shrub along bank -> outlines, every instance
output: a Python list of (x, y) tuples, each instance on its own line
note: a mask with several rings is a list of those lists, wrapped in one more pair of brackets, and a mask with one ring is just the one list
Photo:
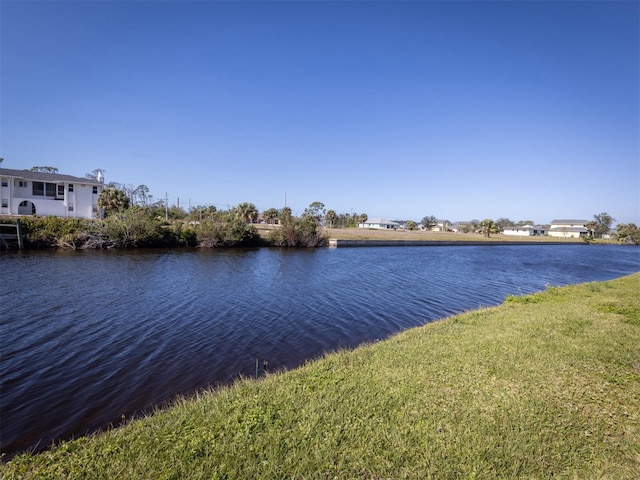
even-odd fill
[(175, 478), (186, 479), (257, 478), (395, 478), (487, 478), (637, 478), (640, 467), (640, 273), (612, 281), (554, 288), (533, 295), (508, 298), (502, 306), (465, 313), (402, 333), (381, 342), (331, 354), (290, 372), (274, 373), (257, 380), (244, 380), (225, 388), (176, 401), (174, 406), (110, 431), (64, 443), (40, 454), (19, 456), (0, 468), (0, 478)]
[[(113, 213), (103, 219), (89, 220), (85, 219), (29, 216), (20, 218), (27, 248), (47, 248), (54, 247), (74, 249), (125, 248), (144, 247), (198, 246), (211, 248), (218, 247), (240, 247), (264, 245), (271, 245), (289, 247), (313, 247), (326, 244), (327, 239), (314, 222), (307, 218), (292, 218), (282, 226), (275, 228), (270, 236), (266, 239), (261, 236), (255, 226), (242, 219), (233, 216), (209, 218), (196, 222), (177, 220), (167, 221), (149, 209), (141, 207), (134, 207)], [(15, 223), (15, 218), (1, 218), (0, 223)]]

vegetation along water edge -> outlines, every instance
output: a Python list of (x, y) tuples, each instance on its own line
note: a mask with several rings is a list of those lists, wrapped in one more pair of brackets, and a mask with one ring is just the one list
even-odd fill
[[(631, 235), (618, 235), (607, 239), (590, 237), (561, 239), (547, 236), (517, 237), (494, 232), (491, 236), (478, 232), (459, 233), (416, 230), (381, 230), (357, 228), (336, 228), (320, 225), (317, 218), (310, 216), (297, 217), (290, 215), (282, 215), (278, 224), (254, 223), (241, 213), (245, 210), (238, 208), (192, 219), (166, 219), (152, 209), (140, 207), (132, 207), (125, 210), (113, 212), (104, 218), (95, 219), (25, 216), (19, 218), (25, 248), (59, 248), (80, 250), (87, 249), (170, 247), (251, 247), (264, 246), (289, 247), (400, 245), (457, 245), (485, 243), (490, 244), (554, 244), (593, 243), (640, 244), (640, 236), (635, 229)], [(17, 217), (0, 217), (0, 227), (17, 224)], [(3, 235), (0, 239), (0, 248), (12, 248)]]
[[(640, 229), (634, 224), (619, 224), (615, 233), (611, 234), (611, 224), (616, 220), (605, 212), (594, 216), (594, 221), (580, 220), (555, 221), (563, 224), (549, 231), (550, 225), (531, 226), (531, 221), (514, 222), (504, 219), (463, 222), (455, 230), (448, 220), (440, 221), (434, 216), (425, 216), (420, 225), (416, 221), (388, 222), (381, 219), (369, 221), (366, 214), (338, 214), (333, 210), (326, 210), (323, 202), (313, 202), (297, 217), (288, 206), (281, 209), (270, 208), (260, 213), (255, 205), (248, 201), (221, 211), (214, 206), (196, 206), (186, 211), (180, 207), (157, 204), (149, 205), (145, 194), (140, 198), (135, 192), (144, 192), (147, 187), (141, 186), (127, 195), (124, 190), (111, 186), (103, 190), (98, 197), (95, 215), (91, 217), (63, 217), (51, 215), (42, 216), (25, 214), (0, 216), (0, 248), (62, 248), (79, 250), (84, 249), (193, 246), (209, 248), (270, 246), (281, 247), (362, 246), (383, 241), (390, 245), (413, 245), (422, 244), (435, 245), (439, 242), (455, 245), (480, 242), (495, 244), (499, 242), (512, 244), (594, 242), (640, 244)], [(7, 227), (18, 225), (11, 232), (7, 235)], [(573, 226), (576, 222), (583, 227)]]
[(175, 400), (175, 405), (112, 430), (60, 444), (38, 454), (22, 454), (0, 466), (1, 478), (271, 478), (603, 478), (622, 479), (637, 478), (640, 464), (640, 272), (620, 279), (547, 289), (534, 295), (508, 297), (500, 306), (468, 312), (404, 332), (383, 341), (352, 350), (333, 352), (292, 371), (270, 373), (259, 379), (243, 379), (230, 386)]

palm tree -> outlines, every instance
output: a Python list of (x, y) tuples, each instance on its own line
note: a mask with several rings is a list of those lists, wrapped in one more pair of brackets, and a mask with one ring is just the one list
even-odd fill
[(237, 205), (234, 210), (236, 218), (244, 221), (247, 223), (252, 223), (256, 221), (258, 217), (258, 211), (256, 207), (253, 203), (244, 202)]
[(290, 222), (292, 218), (292, 211), (290, 207), (283, 207), (281, 211), (279, 216), (281, 223), (286, 224)]
[(126, 210), (129, 206), (129, 199), (124, 191), (116, 188), (105, 188), (100, 194), (97, 201), (98, 207), (102, 209), (106, 215), (114, 212)]
[(333, 226), (337, 219), (337, 213), (333, 210), (328, 210), (325, 217), (328, 223), (330, 228), (333, 227)]
[(490, 235), (494, 229), (495, 223), (490, 219), (486, 219), (479, 223), (480, 231), (489, 239)]
[(278, 218), (278, 213), (277, 209), (273, 208), (269, 208), (263, 212), (263, 216), (267, 222), (267, 224), (271, 224), (274, 220)]

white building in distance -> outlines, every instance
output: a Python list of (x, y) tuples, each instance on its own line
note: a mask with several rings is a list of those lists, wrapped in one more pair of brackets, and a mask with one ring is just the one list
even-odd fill
[(70, 218), (94, 218), (100, 216), (96, 200), (105, 186), (102, 181), (68, 175), (9, 169), (0, 168), (0, 215), (29, 215), (52, 216)]

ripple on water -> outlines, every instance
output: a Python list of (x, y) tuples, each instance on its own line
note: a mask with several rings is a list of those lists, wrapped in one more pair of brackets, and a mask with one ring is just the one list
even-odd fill
[(506, 295), (528, 293), (544, 289), (547, 284), (559, 285), (612, 278), (640, 270), (637, 248), (567, 246), (495, 247), (435, 247), (293, 250), (270, 249), (198, 251), (36, 252), (2, 255), (1, 273), (6, 290), (0, 295), (0, 363), (2, 434), (2, 451), (10, 453), (99, 428), (179, 395), (235, 379), (239, 375), (254, 376), (256, 358), (268, 361), (270, 369), (291, 368), (326, 352), (384, 338), (399, 331), (461, 311), (500, 303)]

